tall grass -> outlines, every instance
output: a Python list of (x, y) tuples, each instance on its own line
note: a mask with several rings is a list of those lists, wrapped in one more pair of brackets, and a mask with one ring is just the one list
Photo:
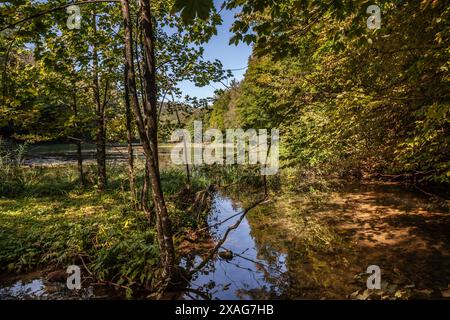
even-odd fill
[(23, 189), (27, 179), (24, 175), (22, 168), (25, 157), (27, 146), (27, 144), (15, 145), (12, 143), (5, 140), (0, 137), (0, 195), (13, 193), (19, 190)]

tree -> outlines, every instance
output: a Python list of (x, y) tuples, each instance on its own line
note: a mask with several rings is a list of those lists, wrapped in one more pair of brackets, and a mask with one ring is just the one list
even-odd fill
[[(104, 1), (79, 2), (91, 10), (91, 22), (82, 33), (83, 40), (88, 43), (87, 50), (80, 56), (79, 67), (86, 71), (84, 81), (90, 78), (93, 94), (91, 100), (95, 105), (97, 156), (99, 175), (99, 187), (103, 188), (106, 184), (104, 148), (105, 140), (105, 108), (112, 88), (116, 87), (117, 73), (112, 72), (117, 65), (116, 59), (118, 50), (125, 50), (125, 71), (127, 80), (125, 84), (125, 105), (128, 97), (133, 111), (137, 128), (146, 158), (146, 180), (150, 181), (152, 200), (156, 216), (156, 224), (162, 264), (164, 269), (164, 277), (169, 281), (177, 278), (177, 270), (170, 221), (161, 185), (158, 156), (158, 111), (168, 93), (177, 92), (176, 84), (185, 79), (190, 79), (201, 85), (206, 85), (210, 79), (222, 79), (226, 76), (219, 61), (211, 63), (202, 60), (203, 50), (189, 47), (191, 42), (199, 45), (215, 33), (215, 27), (220, 21), (220, 17), (214, 13), (209, 20), (200, 19), (189, 25), (183, 25), (181, 17), (169, 17), (169, 11), (173, 3), (140, 1), (139, 16), (139, 39), (134, 40), (129, 1), (120, 1), (124, 30), (124, 49), (112, 34), (119, 35), (115, 19), (106, 21), (107, 13), (111, 13), (112, 7)], [(29, 17), (35, 19), (34, 26), (43, 20), (49, 35), (51, 28), (51, 19), (44, 19), (47, 13), (58, 14), (58, 9), (67, 7), (67, 4), (52, 8), (45, 4), (38, 6), (44, 10), (40, 12), (32, 8)], [(154, 33), (157, 29), (155, 19), (177, 28), (180, 33), (185, 32), (180, 41), (174, 37), (170, 37), (161, 32), (159, 37)], [(165, 61), (159, 66), (155, 65), (158, 52), (163, 56), (169, 57), (171, 61)], [(35, 43), (46, 50), (49, 47), (37, 39)], [(71, 94), (71, 103), (74, 107), (77, 96)], [(94, 5), (100, 2), (105, 3), (102, 7), (103, 12)], [(26, 23), (30, 19), (21, 19), (19, 23)], [(144, 208), (146, 208), (146, 199), (142, 199)], [(57, 39), (58, 34), (51, 34)], [(162, 73), (156, 72), (159, 67)], [(11, 26), (18, 25), (14, 21)], [(180, 63), (184, 68), (178, 68)], [(162, 84), (159, 90), (158, 83)], [(130, 129), (129, 122), (126, 127)], [(38, 32), (38, 38), (42, 35)]]
[[(400, 2), (394, 1), (382, 1), (378, 3), (382, 13), (381, 29), (369, 30), (366, 24), (368, 1), (353, 2), (335, 1), (245, 1), (231, 0), (225, 5), (229, 8), (241, 8), (232, 29), (235, 33), (231, 43), (242, 41), (254, 44), (253, 56), (238, 96), (232, 102), (237, 108), (242, 126), (279, 127), (283, 136), (282, 147), (284, 165), (310, 167), (344, 175), (380, 174), (390, 176), (412, 178), (414, 182), (448, 183), (450, 175), (449, 166), (449, 125), (448, 64), (449, 58), (447, 41), (450, 36), (448, 21), (450, 11), (443, 1)], [(213, 113), (219, 113), (220, 104), (216, 103)]]

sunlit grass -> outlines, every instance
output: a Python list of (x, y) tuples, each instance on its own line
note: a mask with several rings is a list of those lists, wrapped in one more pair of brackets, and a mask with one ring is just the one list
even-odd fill
[[(112, 281), (126, 286), (133, 283), (144, 286), (151, 286), (159, 271), (159, 252), (155, 238), (156, 231), (142, 211), (132, 207), (125, 166), (118, 164), (108, 168), (110, 180), (108, 188), (102, 193), (92, 184), (80, 189), (77, 179), (76, 166), (22, 168), (20, 184), (16, 189), (0, 196), (0, 272), (19, 273), (40, 269), (64, 269), (71, 264), (81, 265), (84, 261), (88, 270), (99, 280)], [(192, 225), (193, 221), (183, 216), (187, 214), (171, 201), (169, 196), (184, 187), (186, 182), (185, 173), (180, 170), (162, 171), (162, 182), (171, 216), (176, 222), (173, 227), (182, 229)], [(194, 191), (207, 185), (208, 181), (204, 178), (194, 176), (193, 183)], [(138, 171), (138, 181), (142, 183), (142, 171)], [(4, 187), (9, 189), (11, 181), (4, 181)], [(87, 168), (88, 176), (91, 169)]]

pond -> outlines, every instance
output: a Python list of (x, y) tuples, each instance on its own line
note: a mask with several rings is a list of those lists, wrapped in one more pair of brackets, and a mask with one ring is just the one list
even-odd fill
[[(385, 299), (434, 298), (449, 298), (450, 268), (450, 221), (448, 213), (432, 208), (424, 198), (398, 185), (380, 184), (351, 185), (324, 198), (294, 194), (274, 196), (270, 202), (259, 206), (249, 212), (236, 229), (231, 231), (219, 252), (202, 270), (195, 274), (186, 290), (171, 297), (185, 299), (356, 299), (378, 298)], [(64, 283), (56, 284), (47, 282), (41, 275), (31, 275), (0, 284), (0, 299), (100, 299), (117, 297), (117, 290), (87, 286), (77, 293), (66, 289)], [(237, 192), (222, 190), (214, 195), (208, 220), (211, 235), (216, 241), (222, 238), (227, 229), (239, 219), (244, 209), (261, 198), (260, 194), (248, 190)], [(368, 292), (366, 286), (367, 277), (366, 270), (369, 265), (379, 265), (382, 271), (382, 289), (374, 292)], [(201, 257), (193, 253), (182, 259), (181, 264), (199, 264)]]
[[(39, 144), (28, 147), (24, 161), (24, 165), (29, 166), (58, 166), (77, 163), (77, 154), (75, 144), (66, 144), (62, 143), (60, 144), (39, 145)], [(106, 144), (106, 162), (117, 162), (122, 163), (128, 160), (127, 146), (123, 144)], [(82, 151), (83, 163), (88, 165), (96, 163), (96, 150), (95, 145), (87, 144), (82, 144)], [(161, 144), (159, 147), (159, 156), (163, 166), (168, 163), (170, 158), (170, 144)], [(136, 159), (145, 159), (143, 149), (140, 144), (133, 144), (133, 154)]]
[[(201, 271), (193, 278), (183, 298), (188, 299), (375, 299), (445, 298), (449, 296), (450, 270), (450, 218), (445, 209), (436, 209), (421, 195), (398, 184), (380, 183), (350, 184), (338, 191), (325, 196), (309, 196), (294, 194), (274, 196), (270, 203), (258, 206), (247, 214), (237, 229), (231, 231), (219, 254)], [(262, 197), (252, 192), (223, 192), (216, 193), (208, 221), (216, 241), (222, 237), (226, 230), (238, 220), (244, 208)], [(367, 290), (367, 268), (372, 265), (380, 266), (382, 274), (380, 290)], [(200, 257), (195, 257), (196, 262), (201, 261)]]
[[(190, 285), (191, 290), (186, 293), (184, 298), (189, 299), (207, 298), (212, 299), (236, 299), (267, 298), (281, 294), (277, 282), (281, 281), (286, 270), (286, 254), (275, 249), (268, 243), (263, 246), (257, 244), (252, 233), (252, 228), (246, 216), (237, 228), (231, 232), (224, 243), (220, 251), (222, 254), (211, 260), (208, 265), (195, 276)], [(208, 219), (208, 224), (215, 227), (209, 229), (216, 241), (223, 237), (228, 227), (235, 224), (244, 210), (230, 198), (218, 192), (213, 199), (211, 214)], [(196, 262), (200, 262), (201, 258), (197, 257)]]

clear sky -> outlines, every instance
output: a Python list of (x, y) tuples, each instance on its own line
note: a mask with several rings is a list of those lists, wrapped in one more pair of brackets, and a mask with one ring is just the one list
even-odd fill
[[(238, 46), (233, 45), (229, 45), (229, 41), (233, 34), (229, 30), (233, 22), (235, 11), (231, 11), (223, 9), (221, 12), (223, 23), (217, 29), (217, 35), (212, 37), (210, 41), (202, 46), (205, 48), (204, 55), (205, 60), (213, 60), (217, 59), (222, 62), (224, 69), (242, 69), (240, 70), (232, 71), (235, 79), (239, 81), (242, 80), (248, 63), (248, 59), (251, 53), (251, 46), (240, 42)], [(187, 81), (180, 83), (179, 87), (183, 92), (183, 96), (188, 95), (192, 97), (204, 98), (213, 96), (216, 89), (224, 89), (225, 87), (220, 83), (213, 83), (210, 85), (203, 87), (197, 87), (192, 83)], [(218, 1), (216, 0), (215, 3), (218, 8), (220, 7), (222, 1)]]

